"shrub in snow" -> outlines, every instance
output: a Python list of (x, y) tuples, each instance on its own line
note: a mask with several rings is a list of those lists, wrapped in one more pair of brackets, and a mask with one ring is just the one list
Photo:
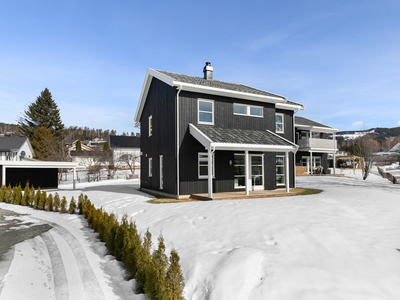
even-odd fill
[(128, 231), (129, 227), (127, 219), (127, 214), (123, 215), (122, 220), (120, 224), (117, 223), (116, 234), (115, 232), (114, 249), (114, 255), (116, 259), (122, 261), (122, 257), (124, 241), (127, 235), (128, 235)]
[(67, 201), (65, 196), (63, 196), (61, 201), (60, 208), (60, 213), (66, 213), (67, 207)]
[(60, 198), (58, 193), (56, 192), (53, 199), (53, 209), (56, 213), (59, 210), (61, 202)]
[(46, 200), (45, 207), (46, 207), (46, 211), (53, 211), (53, 196), (50, 194), (49, 194)]
[(34, 197), (34, 201), (33, 208), (38, 209), (39, 209), (39, 203), (41, 195), (40, 187), (39, 187)]
[(145, 286), (147, 278), (147, 274), (148, 266), (151, 260), (151, 249), (152, 247), (151, 234), (148, 229), (147, 230), (144, 236), (143, 243), (143, 247), (141, 247), (139, 255), (138, 263), (138, 267), (136, 279), (136, 286), (137, 292), (142, 293), (144, 293)]
[(84, 215), (85, 219), (88, 219), (90, 209), (91, 205), (91, 204), (90, 200), (88, 200), (84, 202)]
[(29, 201), (30, 195), (30, 193), (29, 182), (27, 182), (26, 186), (25, 186), (23, 195), (21, 199), (21, 204), (19, 205), (26, 206), (27, 206)]
[(166, 276), (166, 299), (184, 300), (183, 292), (184, 286), (184, 279), (181, 270), (180, 263), (179, 265), (180, 258), (178, 254), (175, 250), (172, 250), (170, 256), (169, 265)]
[(39, 201), (38, 209), (43, 210), (45, 210), (45, 206), (47, 198), (47, 194), (46, 191), (43, 191), (40, 196)]
[(33, 186), (33, 184), (30, 190), (29, 198), (27, 204), (28, 206), (33, 207), (34, 204), (35, 190)]
[(78, 198), (78, 212), (81, 216), (83, 213), (83, 209), (84, 197), (82, 193), (81, 193)]
[(21, 205), (22, 195), (22, 190), (20, 185), (19, 185), (13, 188), (13, 194), (14, 202), (13, 204), (17, 205)]
[(5, 198), (7, 189), (5, 185), (2, 185), (0, 189), (0, 202), (5, 202)]
[(77, 206), (76, 207), (76, 202), (73, 196), (72, 196), (69, 207), (69, 212), (70, 214), (74, 214)]
[(129, 274), (129, 278), (136, 278), (138, 269), (138, 262), (140, 258), (140, 254), (142, 249), (142, 240), (136, 226), (136, 223), (129, 222), (128, 232), (124, 239), (122, 251), (122, 261), (125, 267)]
[(165, 253), (165, 247), (164, 240), (161, 234), (158, 239), (158, 248), (152, 253), (150, 262), (148, 265), (146, 277), (146, 282), (144, 288), (145, 293), (147, 294), (150, 300), (165, 299), (166, 291), (166, 273), (168, 265), (168, 259)]

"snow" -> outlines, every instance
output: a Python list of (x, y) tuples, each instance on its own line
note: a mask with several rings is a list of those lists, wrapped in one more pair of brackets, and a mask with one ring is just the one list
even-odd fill
[(339, 137), (343, 137), (344, 140), (353, 140), (366, 135), (375, 133), (375, 130), (372, 130), (368, 131), (356, 131), (352, 133), (337, 133), (336, 136)]
[[(58, 192), (62, 196), (77, 198), (82, 191), (94, 204), (116, 214), (121, 218), (125, 214), (134, 220), (143, 233), (148, 227), (156, 244), (159, 233), (163, 234), (168, 252), (175, 248), (180, 256), (185, 281), (185, 299), (363, 299), (400, 299), (400, 185), (395, 185), (383, 178), (374, 170), (365, 182), (358, 171), (343, 171), (346, 177), (297, 177), (297, 186), (324, 189), (321, 194), (307, 196), (159, 204), (151, 204), (146, 201), (153, 198), (138, 191), (140, 181), (121, 179), (77, 184), (78, 190), (73, 191), (70, 183), (63, 184)], [(132, 290), (134, 283), (123, 280), (124, 275), (120, 264), (107, 254), (103, 244), (96, 239), (97, 235), (85, 226), (81, 217), (36, 211), (24, 207), (12, 206), (1, 203), (0, 207), (31, 215), (19, 218), (36, 218), (57, 226), (49, 232), (59, 249), (66, 249), (70, 254), (60, 251), (68, 282), (81, 273), (80, 286), (84, 285), (79, 261), (83, 259), (70, 249), (68, 230), (83, 252), (95, 278), (86, 289), (99, 286), (105, 299), (134, 299), (143, 295), (133, 295)], [(51, 263), (41, 240), (46, 234), (33, 239), (43, 254), (36, 259), (27, 260), (22, 263), (22, 258), (15, 254), (11, 266), (3, 281), (4, 286), (0, 299), (9, 299), (16, 287), (12, 278), (18, 271), (18, 266), (30, 266), (45, 274), (54, 274), (54, 267), (50, 273)], [(42, 276), (39, 281), (43, 283), (23, 287), (47, 295), (54, 293), (54, 276)], [(28, 257), (33, 249), (31, 240), (16, 245), (16, 253), (20, 250)], [(82, 295), (82, 287), (68, 285), (69, 295)], [(70, 260), (78, 262), (68, 268), (76, 270), (69, 270), (65, 267)]]

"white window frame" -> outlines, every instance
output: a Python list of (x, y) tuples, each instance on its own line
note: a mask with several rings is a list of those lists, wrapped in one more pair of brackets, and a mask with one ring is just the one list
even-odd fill
[(277, 174), (276, 169), (277, 168), (275, 168), (275, 180), (276, 180), (276, 176), (278, 175), (282, 175), (284, 178), (283, 183), (278, 183), (276, 182), (276, 185), (279, 186), (285, 186), (286, 178), (286, 174), (285, 157), (284, 155), (276, 155), (275, 164), (275, 166), (276, 167), (279, 166), (276, 164), (276, 159), (278, 158), (282, 158), (283, 160), (283, 165), (279, 165), (280, 166), (284, 167), (283, 168), (283, 174)]
[(152, 177), (153, 162), (152, 158), (150, 158), (148, 159), (149, 167), (148, 165), (149, 169), (149, 173), (148, 177)]
[[(245, 179), (245, 181), (244, 186), (234, 186), (235, 189), (241, 189), (246, 188), (246, 170), (244, 175), (235, 175), (234, 173), (234, 181), (235, 183), (235, 179), (240, 177)], [(245, 169), (246, 167), (246, 163), (244, 160), (244, 164), (238, 164), (240, 165), (235, 164), (235, 160), (234, 159), (233, 164), (234, 167), (239, 166), (244, 166)], [(234, 153), (234, 156), (243, 156), (245, 161), (245, 154), (243, 153)]]
[[(214, 100), (202, 99), (198, 99), (197, 108), (197, 110), (198, 124), (213, 125), (214, 125)], [(208, 102), (212, 104), (212, 109), (211, 113), (212, 117), (212, 122), (208, 122), (200, 121), (200, 112), (210, 113), (211, 112), (201, 111), (200, 110), (200, 102)]]
[(163, 155), (159, 155), (159, 165), (160, 173), (159, 171), (160, 175), (160, 189), (163, 189), (164, 183), (164, 162)]
[[(234, 112), (234, 115), (248, 116), (253, 117), (263, 118), (263, 107), (261, 106), (249, 105), (238, 103), (233, 103), (233, 111), (234, 111), (234, 107), (235, 105), (239, 106), (243, 106), (246, 107), (246, 114), (238, 113), (236, 113)], [(261, 116), (255, 115), (250, 114), (252, 106), (254, 108), (260, 108), (261, 110)]]
[[(275, 113), (275, 132), (278, 133), (285, 133), (284, 118), (284, 114), (282, 113)], [(276, 116), (278, 116), (278, 115), (282, 117), (282, 131), (278, 131), (277, 129), (277, 125), (278, 123), (276, 121)]]
[[(202, 156), (206, 156), (208, 160), (208, 153), (206, 152), (199, 152), (198, 155), (198, 178), (201, 179), (208, 179), (208, 162), (207, 165), (207, 175), (200, 175), (200, 155)], [(212, 157), (212, 178), (215, 178), (215, 156), (213, 152)], [(202, 165), (203, 167), (206, 165)]]
[(152, 115), (148, 117), (148, 125), (149, 137), (152, 136), (153, 126), (152, 119)]

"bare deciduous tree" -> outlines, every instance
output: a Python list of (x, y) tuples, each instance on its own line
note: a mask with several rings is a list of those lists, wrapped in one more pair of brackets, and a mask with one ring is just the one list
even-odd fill
[(379, 146), (378, 142), (370, 138), (369, 135), (365, 135), (356, 139), (354, 143), (354, 154), (364, 159), (364, 164), (360, 167), (362, 167), (362, 176), (363, 180), (366, 180), (375, 161), (376, 157), (374, 154), (375, 152), (379, 151)]

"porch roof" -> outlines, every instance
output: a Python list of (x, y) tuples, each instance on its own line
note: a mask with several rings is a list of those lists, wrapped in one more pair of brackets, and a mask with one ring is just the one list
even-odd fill
[(197, 125), (189, 124), (190, 133), (194, 137), (207, 149), (218, 150), (223, 150), (242, 151), (246, 150), (250, 151), (273, 152), (290, 152), (297, 153), (298, 146), (286, 139), (268, 130), (263, 131), (261, 130), (248, 130), (229, 128), (223, 128), (206, 125)]

